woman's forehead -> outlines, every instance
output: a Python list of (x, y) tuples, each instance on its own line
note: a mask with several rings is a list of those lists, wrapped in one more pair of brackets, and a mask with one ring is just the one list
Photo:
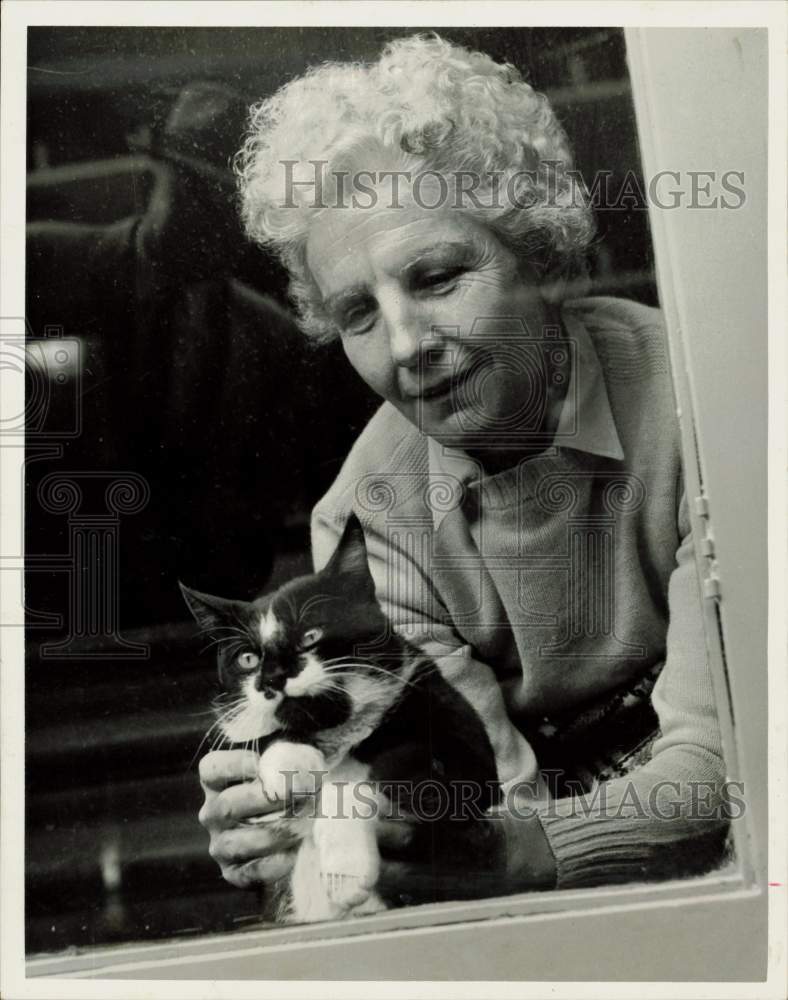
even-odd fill
[(307, 240), (306, 263), (324, 298), (341, 291), (344, 285), (370, 281), (381, 275), (400, 273), (419, 261), (477, 248), (485, 241), (486, 231), (481, 225), (461, 211), (445, 207), (433, 209), (410, 205), (397, 208), (387, 206), (362, 209), (329, 208), (322, 211), (312, 223)]

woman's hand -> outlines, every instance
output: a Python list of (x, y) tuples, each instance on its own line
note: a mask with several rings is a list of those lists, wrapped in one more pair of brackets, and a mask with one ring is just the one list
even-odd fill
[(294, 859), (292, 849), (298, 840), (283, 833), (280, 824), (268, 822), (262, 817), (272, 818), (286, 807), (283, 800), (273, 800), (264, 794), (257, 772), (259, 757), (255, 752), (240, 750), (213, 751), (201, 759), (199, 771), (205, 799), (198, 818), (210, 835), (209, 853), (220, 866), (223, 877), (233, 885), (244, 888), (277, 880), (291, 869)]
[(556, 879), (555, 860), (536, 812), (528, 807), (511, 809), (501, 805), (472, 825), (457, 825), (457, 846), (448, 852), (432, 849), (436, 838), (430, 835), (430, 824), (411, 819), (384, 819), (378, 825), (378, 841), (382, 858), (381, 873), (378, 884), (385, 894), (394, 894), (406, 905), (441, 900), (485, 898), (521, 892), (554, 888)]

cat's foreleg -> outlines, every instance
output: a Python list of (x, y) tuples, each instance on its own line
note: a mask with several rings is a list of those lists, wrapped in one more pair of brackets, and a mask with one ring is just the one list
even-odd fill
[(292, 909), (288, 919), (294, 922), (315, 922), (377, 912), (386, 908), (374, 891), (380, 868), (376, 829), (380, 802), (368, 780), (369, 770), (367, 766), (349, 757), (319, 781), (326, 772), (326, 762), (321, 752), (310, 745), (279, 741), (266, 749), (259, 762), (258, 771), (266, 795), (283, 799), (288, 795), (313, 794), (319, 788), (315, 801), (316, 811), (301, 812), (302, 822), (311, 822), (311, 829), (299, 848), (291, 880)]
[(346, 912), (329, 898), (325, 885), (321, 877), (319, 851), (311, 835), (303, 840), (299, 848), (291, 878), (291, 907), (287, 917), (287, 922), (296, 923), (309, 923), (336, 919), (340, 919)]
[(362, 905), (365, 914), (386, 908), (373, 891), (381, 870), (376, 831), (379, 808), (378, 798), (368, 779), (369, 767), (349, 757), (344, 762), (334, 769), (324, 781), (321, 789), (319, 814), (314, 822), (312, 834), (319, 856), (320, 875), (329, 899), (345, 914)]

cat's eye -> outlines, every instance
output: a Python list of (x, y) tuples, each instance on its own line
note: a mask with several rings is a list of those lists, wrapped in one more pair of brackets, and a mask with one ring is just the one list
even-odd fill
[(319, 628), (314, 628), (306, 631), (301, 638), (300, 647), (303, 651), (312, 647), (323, 637), (323, 631)]
[(260, 662), (260, 657), (255, 653), (247, 651), (240, 654), (237, 658), (237, 664), (242, 670), (249, 671), (256, 669)]

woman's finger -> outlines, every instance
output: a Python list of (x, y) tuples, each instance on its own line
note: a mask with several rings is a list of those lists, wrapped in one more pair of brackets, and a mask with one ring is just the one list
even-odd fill
[(263, 792), (262, 786), (259, 781), (247, 781), (229, 786), (217, 795), (214, 801), (215, 806), (229, 822), (237, 822), (253, 816), (271, 814), (282, 811), (285, 805), (284, 801), (271, 798)]
[(209, 852), (212, 858), (223, 867), (237, 864), (279, 853), (297, 845), (298, 838), (291, 829), (279, 826), (272, 830), (256, 827), (239, 827), (218, 832), (210, 838)]
[(240, 750), (225, 750), (210, 752), (200, 760), (199, 769), (200, 781), (205, 788), (215, 791), (219, 791), (239, 782), (256, 780), (259, 757), (254, 751)]
[(239, 864), (223, 867), (222, 872), (224, 879), (239, 888), (247, 888), (256, 884), (276, 881), (289, 873), (292, 869), (295, 858), (294, 852), (272, 854), (266, 857), (254, 859), (243, 864)]
[(218, 793), (208, 792), (198, 815), (199, 823), (212, 833), (239, 827), (256, 828), (275, 836), (278, 826), (286, 830), (299, 822), (298, 818), (287, 813), (283, 802), (269, 800), (259, 794), (252, 783), (244, 783), (224, 790)]

